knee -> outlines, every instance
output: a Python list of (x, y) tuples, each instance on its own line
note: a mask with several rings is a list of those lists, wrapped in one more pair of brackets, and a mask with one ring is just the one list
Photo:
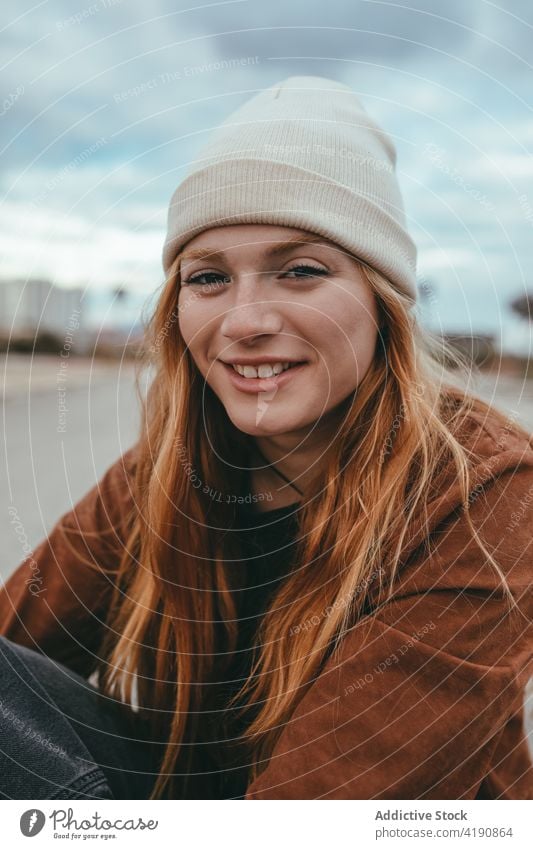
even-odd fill
[(0, 635), (0, 663), (4, 668), (7, 664), (11, 666), (15, 658), (19, 661), (31, 658), (32, 657), (41, 657), (40, 653), (26, 646), (21, 645), (13, 641), (2, 635)]
[(9, 662), (13, 655), (17, 653), (17, 649), (21, 647), (17, 646), (18, 645), (6, 637), (0, 634), (0, 665), (4, 665)]
[(4, 648), (8, 653), (13, 652), (18, 652), (18, 650), (31, 650), (15, 642), (3, 635), (0, 635), (0, 650), (4, 651)]
[(34, 654), (31, 650), (18, 644), (3, 636), (0, 636), (0, 678), (2, 694), (7, 697), (7, 693), (19, 692), (25, 689), (24, 684), (27, 678), (28, 666), (27, 654), (31, 655)]

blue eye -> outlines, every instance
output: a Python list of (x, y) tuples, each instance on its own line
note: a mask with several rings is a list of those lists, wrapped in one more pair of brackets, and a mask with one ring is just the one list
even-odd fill
[(297, 276), (304, 278), (318, 276), (324, 276), (328, 274), (327, 270), (323, 268), (317, 267), (310, 265), (296, 265), (288, 270), (284, 275), (297, 271), (301, 269), (305, 269), (306, 273)]
[(186, 280), (182, 281), (182, 285), (190, 286), (197, 285), (204, 285), (207, 287), (212, 287), (214, 282), (212, 279), (208, 282), (201, 283), (202, 278), (216, 278), (220, 279), (222, 278), (227, 281), (230, 279), (225, 275), (223, 275), (216, 272), (205, 272), (191, 277)]
[[(182, 281), (182, 285), (187, 286), (193, 286), (198, 285), (217, 288), (221, 285), (215, 281), (225, 280), (227, 282), (231, 279), (226, 275), (221, 274), (217, 272), (203, 272)], [(329, 273), (326, 269), (306, 264), (294, 265), (283, 274), (283, 277), (296, 272), (303, 271), (303, 274), (297, 274), (295, 279), (302, 279), (319, 276), (324, 276)]]

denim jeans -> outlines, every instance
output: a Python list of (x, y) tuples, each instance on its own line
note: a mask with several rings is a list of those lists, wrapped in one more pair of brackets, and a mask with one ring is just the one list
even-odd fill
[(71, 670), (36, 651), (16, 644), (0, 635), (0, 799), (147, 799), (157, 776), (156, 761), (161, 753), (159, 746), (143, 738), (141, 723), (134, 712), (105, 697), (86, 680)]

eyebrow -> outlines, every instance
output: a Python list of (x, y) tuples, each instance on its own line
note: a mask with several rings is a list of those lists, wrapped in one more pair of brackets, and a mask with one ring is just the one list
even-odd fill
[[(268, 256), (278, 255), (291, 250), (299, 244), (302, 245), (309, 244), (324, 243), (324, 247), (329, 247), (325, 242), (324, 237), (319, 236), (311, 237), (307, 237), (303, 236), (294, 236), (268, 248), (266, 252)], [(199, 248), (185, 252), (179, 256), (180, 261), (179, 266), (185, 261), (191, 261), (197, 259), (202, 259), (207, 257), (220, 258), (225, 257), (227, 252), (223, 250), (215, 250), (207, 248)]]

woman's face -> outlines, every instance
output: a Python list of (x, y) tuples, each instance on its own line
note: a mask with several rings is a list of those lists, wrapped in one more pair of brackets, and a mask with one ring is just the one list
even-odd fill
[[(271, 436), (309, 430), (309, 426), (324, 424), (339, 404), (359, 385), (374, 358), (378, 329), (377, 302), (356, 261), (333, 242), (308, 232), (281, 226), (239, 224), (208, 229), (186, 243), (180, 264), (179, 327), (197, 368), (221, 401), (236, 428), (252, 436)], [(236, 371), (233, 364), (245, 367), (244, 377)], [(276, 373), (289, 362), (291, 368)]]

